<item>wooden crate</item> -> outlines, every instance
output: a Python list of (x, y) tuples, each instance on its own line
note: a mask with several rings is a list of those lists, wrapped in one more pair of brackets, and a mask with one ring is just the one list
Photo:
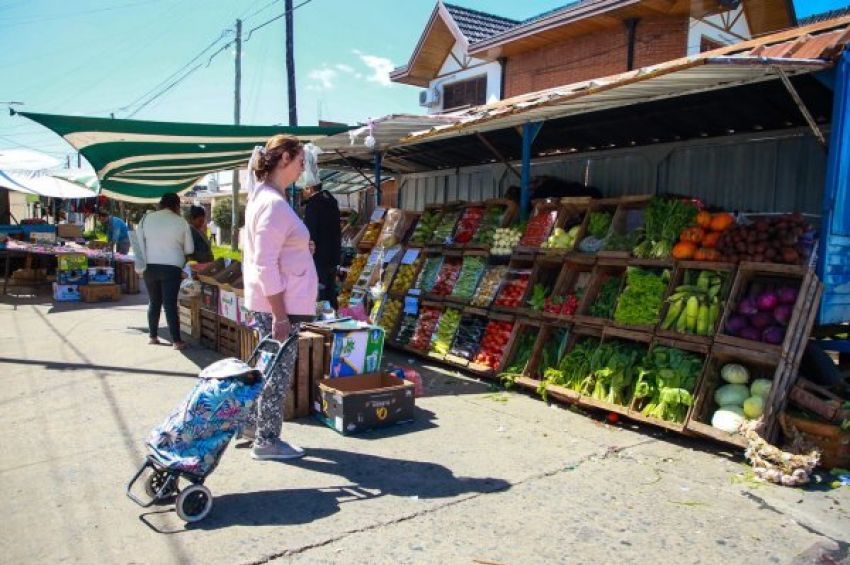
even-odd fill
[(844, 399), (825, 388), (812, 382), (802, 376), (797, 379), (788, 396), (789, 401), (795, 405), (819, 416), (825, 420), (839, 423), (844, 420), (850, 420), (850, 408), (844, 408)]
[[(605, 199), (597, 199), (592, 201), (586, 214), (587, 220), (584, 227), (582, 237), (577, 241), (576, 249), (580, 252), (580, 245), (583, 240), (591, 235), (589, 231), (590, 227), (590, 221), (591, 215), (601, 213), (606, 213), (610, 215), (613, 223), (613, 219), (621, 202), (620, 198), (609, 198)], [(595, 257), (598, 253), (590, 253)]]
[[(475, 288), (473, 288), (471, 296), (466, 297), (454, 295), (454, 291), (458, 281), (463, 273), (463, 266), (462, 266), (452, 291), (452, 293), (445, 297), (446, 301), (462, 305), (468, 305), (473, 297), (475, 296)], [(467, 257), (480, 257), (484, 263), (483, 269), (479, 272), (475, 287), (480, 283), (481, 278), (486, 271), (488, 254), (486, 251), (476, 250), (466, 250), (463, 255), (463, 260), (466, 261)]]
[(79, 289), (81, 300), (88, 303), (108, 301), (117, 301), (120, 297), (120, 287), (116, 284), (98, 284), (94, 285), (80, 285)]
[(244, 326), (239, 326), (238, 330), (239, 340), (239, 353), (238, 357), (242, 360), (247, 362), (256, 348), (260, 340), (258, 330)]
[(436, 293), (436, 282), (431, 291), (425, 294), (426, 300), (441, 302), (449, 296), (462, 267), (462, 250), (452, 250), (448, 249), (443, 252), (444, 259), (437, 276), (436, 281), (438, 282), (442, 279), (447, 277), (451, 269), (456, 269), (454, 279), (448, 286), (448, 292)]
[(122, 293), (129, 294), (138, 294), (140, 291), (139, 276), (135, 271), (135, 262), (116, 262), (115, 266), (116, 282), (120, 285)]
[(473, 361), (468, 364), (467, 370), (479, 376), (486, 378), (493, 378), (497, 373), (501, 371), (505, 363), (507, 351), (513, 342), (517, 329), (515, 316), (501, 313), (491, 312), (489, 316), (489, 321), (494, 321), (509, 322), (513, 324), (512, 332), (504, 349), (503, 354), (497, 367), (493, 368), (483, 364)]
[[(564, 297), (575, 292), (579, 296), (583, 295), (590, 282), (596, 259), (592, 256), (569, 256), (564, 262), (559, 278), (552, 293), (553, 297)], [(548, 321), (572, 323), (574, 315), (558, 314), (544, 311), (542, 317)], [(581, 302), (581, 298), (579, 298), (579, 306)]]
[(578, 243), (584, 237), (588, 219), (588, 212), (592, 205), (592, 198), (588, 197), (566, 197), (559, 200), (561, 209), (557, 218), (557, 222), (554, 228), (560, 228), (567, 232), (575, 227), (579, 228), (573, 245), (567, 248), (547, 248), (541, 246), (540, 253), (548, 257), (563, 259), (567, 255), (576, 253)]
[(602, 327), (613, 324), (612, 319), (593, 316), (590, 311), (592, 306), (596, 301), (603, 285), (610, 279), (615, 277), (620, 279), (618, 294), (622, 289), (625, 279), (626, 261), (617, 259), (604, 259), (600, 258), (594, 267), (590, 281), (587, 286), (577, 312), (573, 317), (574, 324), (595, 327)]
[[(486, 325), (489, 312), (485, 309), (468, 307), (463, 309), (458, 333), (464, 328), (471, 326), (474, 323), (481, 324), (483, 338), (483, 329)], [(458, 334), (456, 334), (451, 349), (444, 359), (445, 362), (458, 367), (465, 368), (473, 361), (478, 350), (477, 347), (480, 346), (480, 341), (471, 352), (473, 354), (468, 358), (464, 356), (454, 349), (457, 344)]]
[(200, 342), (202, 346), (215, 351), (218, 347), (218, 335), (219, 329), (218, 314), (204, 309), (199, 309), (200, 327)]
[[(516, 384), (537, 393), (546, 398), (551, 398), (562, 403), (577, 404), (582, 395), (578, 392), (559, 384), (546, 382), (537, 378), (542, 372), (543, 368), (539, 367), (541, 360), (539, 355), (532, 361), (531, 375), (517, 379)], [(600, 341), (603, 337), (601, 328), (571, 326), (567, 342), (561, 355), (560, 363), (564, 355), (572, 351), (577, 341), (588, 337)]]
[(746, 367), (750, 373), (751, 379), (764, 378), (775, 380), (778, 365), (767, 362), (753, 350), (738, 348), (721, 344), (715, 344), (711, 351), (699, 391), (695, 396), (694, 406), (690, 417), (686, 424), (686, 429), (695, 434), (738, 447), (746, 448), (747, 442), (742, 434), (728, 433), (711, 426), (711, 418), (718, 407), (714, 400), (714, 395), (718, 387), (727, 384), (720, 378), (720, 371), (725, 364), (732, 363), (737, 363)]
[(528, 302), (533, 295), (533, 290), (535, 285), (540, 284), (546, 288), (548, 297), (552, 297), (560, 281), (565, 263), (563, 257), (556, 256), (548, 254), (544, 254), (537, 257), (529, 280), (528, 289), (524, 298), (524, 302), (519, 308), (515, 309), (519, 315), (535, 319), (542, 319), (544, 316), (544, 310), (535, 310)]
[(240, 326), (236, 323), (222, 316), (218, 316), (218, 328), (217, 351), (221, 354), (227, 357), (238, 357), (241, 355), (239, 330)]
[(543, 240), (537, 245), (530, 244), (526, 239), (526, 233), (523, 234), (514, 252), (520, 254), (536, 255), (543, 252), (540, 246), (544, 243), (555, 227), (559, 225), (562, 220), (563, 212), (559, 199), (550, 198), (552, 199), (542, 199), (534, 201), (532, 210), (529, 218), (529, 222), (535, 217), (542, 214), (549, 214), (553, 215), (550, 227), (543, 236)]
[(668, 297), (673, 294), (678, 286), (683, 285), (686, 271), (699, 271), (708, 270), (720, 272), (725, 278), (719, 295), (720, 315), (715, 326), (709, 329), (710, 336), (700, 336), (688, 333), (682, 333), (675, 331), (675, 327), (665, 330), (661, 327), (671, 305), (665, 298), (660, 314), (660, 321), (656, 328), (656, 335), (672, 339), (678, 339), (707, 345), (713, 343), (714, 336), (717, 332), (733, 282), (736, 268), (734, 264), (722, 262), (690, 261), (678, 261), (669, 289)]
[[(617, 300), (618, 304), (623, 294), (628, 286), (628, 273), (630, 268), (637, 268), (653, 272), (663, 276), (664, 271), (670, 271), (669, 268), (646, 263), (641, 260), (630, 260), (627, 267)], [(648, 324), (632, 325), (624, 324), (612, 319), (611, 324), (624, 329), (641, 332), (651, 335), (655, 332), (657, 326), (661, 321), (660, 317), (655, 323)], [(663, 311), (664, 301), (670, 292), (672, 277), (672, 272), (670, 278), (661, 294), (661, 308)], [(604, 261), (604, 257), (600, 260)]]
[(182, 300), (178, 305), (178, 311), (181, 333), (194, 340), (199, 340), (201, 332), (200, 309), (200, 299)]
[(222, 272), (227, 266), (224, 258), (220, 258), (208, 264), (196, 273), (196, 278), (203, 283), (210, 284), (216, 284), (215, 276)]
[(219, 307), (219, 287), (217, 283), (201, 283), (201, 287), (200, 300), (201, 300), (200, 307), (203, 310), (217, 314)]
[(511, 373), (511, 375), (522, 376), (529, 376), (528, 371), (535, 353), (543, 325), (539, 320), (527, 318), (518, 318), (514, 325), (511, 339), (507, 345), (500, 368), (500, 372), (506, 371), (508, 366), (515, 362), (515, 358), (519, 352), (519, 347), (525, 339), (530, 345), (530, 352), (528, 358), (519, 370)]
[(448, 228), (449, 238), (453, 235), (463, 210), (463, 203), (459, 202), (446, 203), (442, 207), (442, 215), (440, 221), (435, 229), (435, 234), (433, 234), (427, 243), (429, 245), (442, 247), (446, 245), (446, 241), (437, 239), (436, 236), (436, 230), (442, 226)]
[[(762, 263), (740, 262), (715, 339), (715, 342), (742, 348), (754, 349), (763, 353), (766, 361), (776, 363), (787, 355), (790, 348), (794, 331), (809, 314), (804, 308), (807, 299), (806, 291), (812, 289), (813, 279), (817, 279), (814, 273), (805, 267), (786, 265), (778, 265)], [(785, 338), (782, 344), (776, 345), (746, 339), (725, 334), (726, 322), (735, 312), (738, 304), (754, 281), (775, 284), (791, 284), (799, 288), (798, 298), (789, 321)]]
[[(438, 330), (443, 322), (443, 318), (448, 311), (451, 310), (458, 312), (458, 314), (462, 315), (462, 308), (456, 305), (446, 304), (441, 314), (436, 327), (432, 335), (431, 343), (426, 354), (428, 358), (443, 361), (447, 354), (440, 353), (434, 350), (434, 342)], [(454, 336), (456, 333), (457, 327), (452, 335), (449, 344), (449, 349), (451, 348), (451, 344), (454, 340)]]
[[(510, 260), (508, 266), (508, 272), (503, 278), (497, 294), (491, 304), (491, 309), (498, 312), (518, 315), (529, 295), (531, 288), (530, 281), (537, 268), (537, 264), (533, 255), (514, 255)], [(528, 283), (522, 296), (517, 306), (510, 306), (497, 304), (500, 296), (510, 282), (521, 277), (527, 277)]]
[[(422, 301), (420, 307), (418, 321), (412, 337), (418, 334), (424, 317), (425, 310), (436, 312), (438, 322), (444, 306), (440, 303), (431, 301)], [(427, 355), (428, 350), (430, 347), (430, 342), (434, 332), (433, 331), (428, 336), (428, 342), (423, 349), (418, 348), (410, 344), (404, 346), (407, 350), (421, 355)], [(431, 315), (429, 312), (429, 318)]]
[[(644, 222), (643, 215), (643, 211), (651, 199), (652, 195), (640, 195), (619, 197), (616, 209), (614, 213), (608, 236), (615, 234), (619, 236), (623, 236), (632, 233), (643, 226)], [(597, 253), (601, 257), (609, 257), (628, 258), (632, 256), (632, 250), (606, 250), (604, 248)]]

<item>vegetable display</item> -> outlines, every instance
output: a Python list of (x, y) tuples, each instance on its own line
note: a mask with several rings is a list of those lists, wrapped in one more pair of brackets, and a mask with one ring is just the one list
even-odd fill
[(420, 255), (412, 264), (407, 265), (403, 264), (399, 266), (398, 270), (390, 288), (390, 293), (405, 294), (414, 284), (419, 270), (425, 262), (425, 257)]
[(389, 335), (395, 325), (402, 310), (402, 300), (390, 298), (383, 307), (383, 311), (377, 324), (384, 329), (387, 335)]
[(451, 293), (459, 275), (462, 263), (460, 259), (456, 258), (446, 258), (443, 263), (438, 273), (436, 281), (430, 292), (435, 295), (440, 296), (447, 296)]
[(638, 379), (635, 385), (633, 399), (643, 415), (677, 423), (683, 423), (693, 402), (693, 394), (704, 360), (702, 356), (674, 348), (656, 346), (650, 353), (646, 355), (640, 365)]
[(666, 300), (669, 304), (667, 312), (661, 325), (661, 329), (701, 336), (709, 336), (714, 334), (720, 313), (720, 293), (726, 276), (722, 272), (706, 270), (701, 271), (687, 270), (684, 275), (683, 284), (675, 288), (673, 294)]
[(461, 210), (451, 210), (447, 211), (444, 211), (439, 223), (434, 230), (429, 241), (441, 244), (451, 243), (451, 238), (462, 212)]
[(451, 297), (462, 299), (470, 299), (474, 293), (484, 271), (485, 265), (485, 258), (481, 256), (471, 255), (464, 256), (460, 273), (454, 286), (451, 293)]
[(636, 232), (624, 233), (611, 232), (604, 240), (602, 246), (602, 250), (609, 251), (630, 252), (635, 246), (639, 240), (640, 234)]
[(556, 367), (544, 369), (544, 379), (538, 390), (545, 399), (545, 389), (548, 384), (553, 384), (577, 391), (580, 390), (585, 377), (590, 374), (593, 355), (600, 343), (599, 338), (585, 337), (576, 340), (572, 348), (561, 358)]
[(475, 363), (484, 365), (492, 369), (497, 369), (500, 364), (513, 329), (513, 323), (504, 321), (490, 321), (486, 326), (480, 349), (474, 360)]
[(590, 236), (600, 240), (605, 238), (610, 228), (614, 216), (610, 212), (604, 211), (590, 212), (587, 231), (588, 236)]
[(413, 334), (408, 344), (411, 347), (417, 350), (425, 352), (429, 349), (432, 336), (436, 328), (441, 312), (438, 308), (428, 307), (423, 307), (420, 312)]
[(425, 211), (419, 219), (413, 233), (410, 238), (409, 243), (412, 245), (423, 245), (430, 241), (435, 230), (441, 219), (442, 213), (437, 210), (430, 209)]
[(494, 237), (505, 213), (505, 207), (502, 205), (492, 205), (487, 208), (482, 219), (479, 227), (473, 236), (471, 241), (475, 244), (490, 245), (494, 244)]
[(541, 248), (552, 249), (562, 249), (571, 250), (575, 245), (581, 226), (577, 225), (566, 231), (560, 227), (556, 227), (551, 234), (541, 246)]
[(751, 283), (743, 298), (738, 301), (735, 308), (735, 312), (729, 315), (726, 321), (724, 330), (727, 335), (736, 336), (743, 339), (776, 345), (780, 345), (784, 340), (787, 326), (790, 320), (794, 305), (797, 301), (798, 289), (790, 284), (780, 284), (766, 283), (756, 280)]
[(595, 317), (610, 319), (614, 313), (614, 309), (617, 303), (617, 299), (621, 282), (620, 278), (616, 276), (612, 276), (602, 284), (596, 297), (589, 306), (588, 311), (589, 315)]
[(492, 266), (487, 269), (482, 278), (476, 290), (471, 302), (472, 306), (479, 307), (489, 307), (499, 290), (503, 279), (508, 271), (508, 266)]
[(466, 207), (462, 214), (455, 230), (453, 239), (455, 244), (465, 244), (471, 241), (476, 231), (482, 223), (485, 212), (483, 207)]
[(401, 345), (408, 345), (415, 331), (419, 318), (418, 314), (404, 314), (399, 324), (396, 336), (396, 342)]
[(376, 243), (380, 234), (382, 230), (383, 223), (382, 221), (378, 221), (369, 223), (365, 229), (365, 231), (358, 244), (363, 244), (368, 245)]
[(672, 254), (674, 258), (679, 260), (716, 261), (721, 260), (721, 253), (715, 248), (723, 232), (735, 224), (735, 218), (730, 214), (725, 212), (711, 213), (702, 209), (695, 218), (696, 226), (685, 228), (680, 234), (680, 240), (673, 248)]
[(725, 365), (719, 370), (719, 375), (724, 384), (716, 388), (713, 398), (715, 409), (711, 417), (712, 426), (728, 433), (740, 433), (742, 425), (749, 420), (758, 419), (763, 414), (764, 404), (770, 392), (772, 381), (765, 379), (755, 379), (750, 383), (750, 371), (741, 364), (730, 363)]
[(520, 246), (531, 247), (540, 247), (548, 238), (558, 216), (558, 209), (541, 208), (529, 220), (520, 242)]
[(358, 279), (367, 262), (368, 258), (368, 254), (358, 254), (353, 260), (350, 266), (343, 285), (352, 286)]
[(449, 351), (459, 325), (461, 317), (460, 310), (453, 308), (447, 308), (440, 317), (435, 331), (433, 335), (430, 350), (432, 352), (441, 355), (446, 355)]
[(549, 292), (545, 285), (538, 283), (533, 285), (531, 295), (527, 303), (531, 308), (533, 310), (539, 312), (543, 311), (548, 298)]
[(673, 247), (683, 229), (693, 223), (698, 212), (696, 207), (691, 203), (676, 199), (667, 199), (654, 196), (647, 205), (644, 211), (643, 239), (633, 250), (634, 257), (659, 259), (671, 256)]
[(634, 326), (643, 325), (652, 325), (657, 324), (660, 310), (669, 280), (669, 270), (659, 272), (636, 267), (628, 267), (626, 273), (626, 284), (619, 298), (613, 317), (615, 321), (621, 324)]
[(487, 323), (486, 317), (475, 315), (464, 315), (461, 319), (451, 348), (449, 354), (469, 361), (473, 360), (479, 351)]
[(524, 371), (532, 355), (539, 328), (529, 328), (527, 327), (517, 334), (513, 353), (511, 357), (507, 362), (504, 370), (500, 375), (501, 378), (521, 375)]
[(590, 369), (577, 390), (582, 394), (598, 400), (620, 405), (626, 405), (632, 397), (632, 388), (638, 377), (637, 365), (646, 353), (646, 347), (642, 345), (616, 340), (602, 342), (597, 348), (591, 358)]
[(496, 306), (508, 308), (516, 308), (521, 306), (529, 283), (531, 271), (527, 270), (515, 271), (508, 273), (494, 302)]
[(549, 297), (545, 301), (543, 311), (547, 313), (566, 316), (571, 316), (575, 314), (578, 308), (581, 297), (581, 291), (569, 293), (564, 296)]
[(523, 233), (517, 228), (510, 227), (508, 228), (499, 228), (495, 230), (491, 254), (498, 256), (508, 256), (512, 254), (514, 249), (519, 243)]
[(443, 258), (441, 255), (433, 256), (427, 258), (419, 276), (416, 286), (418, 288), (423, 292), (427, 293), (431, 291), (436, 283), (438, 275), (442, 266)]
[(565, 328), (552, 328), (546, 339), (540, 352), (539, 362), (537, 364), (535, 377), (538, 379), (543, 379), (547, 369), (556, 368), (565, 348), (569, 335), (569, 331)]
[(747, 225), (740, 224), (731, 227), (720, 236), (716, 243), (716, 248), (724, 260), (732, 262), (747, 261), (792, 264), (804, 264), (813, 244), (814, 232), (801, 214), (796, 213), (758, 219)]

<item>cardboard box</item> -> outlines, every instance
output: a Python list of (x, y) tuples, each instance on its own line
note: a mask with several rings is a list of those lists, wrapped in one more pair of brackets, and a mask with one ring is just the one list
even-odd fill
[(219, 287), (214, 284), (202, 283), (201, 290), (201, 309), (218, 314), (219, 309)]
[(370, 373), (362, 375), (336, 379), (323, 379), (319, 384), (321, 395), (321, 410), (316, 416), (328, 426), (345, 435), (360, 433), (374, 429), (412, 421), (414, 417), (414, 383), (383, 373)]
[(238, 323), (244, 326), (253, 327), (254, 323), (253, 314), (251, 310), (246, 306), (244, 297), (237, 294), (236, 298), (237, 302), (237, 307)]
[(62, 302), (67, 301), (80, 301), (81, 299), (80, 293), (78, 285), (66, 285), (57, 283), (53, 283), (53, 294), (54, 300)]
[(314, 328), (320, 328), (331, 332), (332, 342), (329, 370), (329, 378), (353, 376), (377, 371), (380, 366), (384, 341), (384, 331), (381, 327), (354, 322), (345, 322), (336, 324), (316, 324)]
[(107, 301), (117, 301), (120, 297), (120, 287), (116, 284), (99, 284), (97, 285), (85, 285), (79, 287), (79, 293), (82, 300), (87, 303)]
[(57, 271), (57, 282), (62, 285), (85, 285), (88, 281), (87, 272), (84, 270), (79, 270), (74, 269), (70, 270), (61, 270)]
[(71, 253), (63, 253), (57, 255), (58, 263), (58, 270), (63, 271), (77, 270), (78, 271), (85, 271), (88, 267), (88, 259), (85, 254)]
[(112, 267), (90, 267), (87, 271), (88, 284), (111, 284), (115, 283), (115, 269)]
[(219, 306), (218, 311), (219, 315), (233, 322), (238, 322), (238, 311), (237, 298), (234, 292), (219, 288)]
[(81, 225), (66, 223), (57, 225), (57, 233), (60, 238), (66, 238), (71, 239), (82, 238), (83, 234), (83, 229)]

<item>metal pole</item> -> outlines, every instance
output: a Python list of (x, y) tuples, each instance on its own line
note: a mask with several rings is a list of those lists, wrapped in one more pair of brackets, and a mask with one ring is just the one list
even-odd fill
[[(241, 91), (241, 58), (242, 36), (242, 23), (241, 19), (237, 19), (236, 24), (236, 45), (235, 68), (235, 92), (234, 121), (235, 125), (240, 125)], [(231, 250), (238, 250), (239, 188), (239, 168), (233, 170), (232, 175), (232, 206), (231, 229)]]
[(286, 63), (288, 94), (288, 102), (289, 126), (298, 126), (295, 76), (294, 54), (293, 41), (294, 26), (293, 17), (293, 5), (292, 0), (285, 0), (286, 55)]
[(374, 165), (375, 191), (376, 198), (375, 203), (375, 207), (377, 208), (381, 206), (381, 180), (382, 158), (382, 154), (379, 152), (375, 152), (374, 155), (375, 161)]
[(530, 196), (531, 163), (531, 152), (533, 143), (542, 126), (542, 122), (530, 122), (523, 124), (522, 137), (522, 158), (521, 169), (520, 202), (521, 221), (525, 221), (529, 218), (531, 195)]

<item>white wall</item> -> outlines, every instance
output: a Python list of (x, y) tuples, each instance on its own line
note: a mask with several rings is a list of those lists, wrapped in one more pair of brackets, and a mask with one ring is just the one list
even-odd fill
[[(722, 44), (733, 44), (742, 41), (741, 37), (748, 39), (752, 36), (745, 16), (743, 12), (743, 4), (736, 9), (726, 13), (727, 20), (731, 21), (740, 16), (731, 29), (735, 35), (721, 31), (724, 25), (720, 15), (711, 16), (701, 19), (690, 19), (687, 52), (688, 56), (698, 54), (700, 50), (701, 39), (704, 36)], [(710, 22), (713, 26), (705, 22)]]
[[(443, 111), (443, 85), (487, 75), (487, 87), (485, 103), (489, 104), (500, 100), (501, 66), (497, 61), (488, 63), (479, 59), (468, 57), (465, 46), (459, 40), (452, 48), (453, 58), (450, 54), (444, 62), (436, 78), (429, 83), (429, 88), (436, 89), (440, 92), (440, 103), (436, 106), (428, 109), (429, 114), (439, 113)], [(466, 61), (467, 68), (463, 68), (458, 64), (458, 60), (462, 62)]]

